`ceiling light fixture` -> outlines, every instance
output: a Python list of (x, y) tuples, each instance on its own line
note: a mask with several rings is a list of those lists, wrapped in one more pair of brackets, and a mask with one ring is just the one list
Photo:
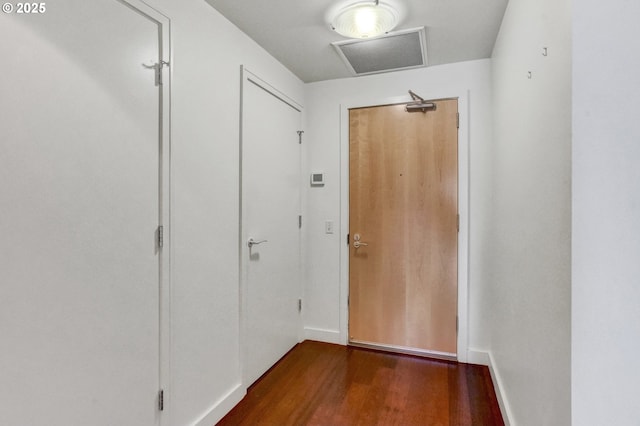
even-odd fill
[(401, 17), (401, 12), (389, 3), (384, 1), (376, 0), (374, 1), (360, 1), (352, 3), (337, 10), (330, 18), (330, 24), (332, 29), (344, 36), (350, 38), (370, 38), (385, 34), (394, 29), (399, 22)]

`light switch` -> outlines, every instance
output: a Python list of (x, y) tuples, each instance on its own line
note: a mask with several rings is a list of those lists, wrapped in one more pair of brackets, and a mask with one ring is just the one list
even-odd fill
[(325, 233), (328, 234), (333, 234), (334, 232), (334, 225), (333, 221), (325, 221)]

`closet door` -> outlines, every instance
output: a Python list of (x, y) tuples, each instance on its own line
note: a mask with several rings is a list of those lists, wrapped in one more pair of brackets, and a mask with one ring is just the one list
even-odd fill
[(245, 356), (244, 369), (245, 385), (249, 385), (257, 379), (297, 343), (300, 329), (300, 320), (298, 300), (300, 296), (300, 225), (298, 216), (300, 211), (300, 147), (298, 133), (301, 119), (299, 107), (276, 89), (245, 70), (243, 81), (242, 194), (242, 235), (241, 263), (244, 273), (243, 299)]
[(154, 69), (145, 68), (161, 61), (161, 24), (130, 4), (114, 0), (55, 0), (37, 14), (0, 14), (0, 55), (3, 59), (3, 74), (0, 83), (0, 308), (0, 378), (0, 425), (155, 425), (160, 421), (157, 397), (160, 386), (160, 296), (162, 249), (158, 243), (158, 229), (161, 222), (161, 89)]

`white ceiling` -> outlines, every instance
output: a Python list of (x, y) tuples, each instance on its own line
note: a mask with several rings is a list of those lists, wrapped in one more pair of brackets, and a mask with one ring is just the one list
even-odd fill
[[(205, 0), (212, 6), (254, 40), (305, 82), (311, 82), (353, 76), (329, 43), (346, 39), (330, 29), (325, 18), (328, 9), (341, 2), (334, 0)], [(428, 65), (436, 65), (490, 57), (508, 0), (399, 0), (408, 12), (396, 30), (426, 26)]]

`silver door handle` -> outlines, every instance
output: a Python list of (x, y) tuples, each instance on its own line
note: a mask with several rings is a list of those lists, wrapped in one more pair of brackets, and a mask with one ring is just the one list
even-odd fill
[(360, 241), (361, 237), (359, 233), (355, 233), (353, 238), (354, 240), (353, 245), (356, 249), (361, 247), (362, 246), (368, 246), (368, 243), (362, 242)]
[(263, 243), (268, 242), (268, 240), (262, 240), (256, 241), (252, 238), (250, 238), (247, 243), (247, 244), (250, 249), (254, 245), (262, 244)]

